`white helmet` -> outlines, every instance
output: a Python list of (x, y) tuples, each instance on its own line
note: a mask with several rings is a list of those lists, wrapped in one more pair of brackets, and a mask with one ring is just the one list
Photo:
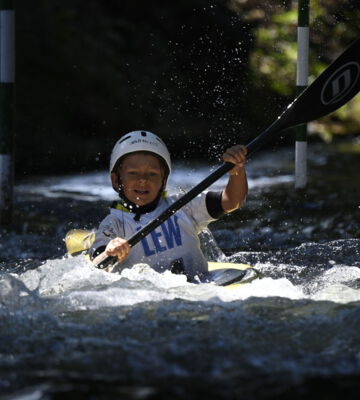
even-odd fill
[(157, 154), (159, 156), (164, 160), (168, 168), (168, 172), (171, 173), (171, 165), (170, 154), (165, 144), (159, 137), (152, 133), (148, 131), (133, 131), (126, 134), (119, 139), (116, 143), (112, 151), (110, 161), (110, 174), (111, 174), (118, 160), (125, 155), (131, 153), (139, 151), (145, 151)]

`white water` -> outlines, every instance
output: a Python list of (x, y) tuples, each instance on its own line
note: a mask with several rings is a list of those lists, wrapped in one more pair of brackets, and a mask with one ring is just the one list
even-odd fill
[[(334, 265), (307, 283), (306, 294), (301, 285), (296, 285), (282, 275), (282, 271), (292, 271), (293, 275), (304, 273), (305, 267), (285, 264), (257, 263), (253, 266), (259, 271), (263, 273), (265, 277), (237, 287), (231, 288), (220, 287), (213, 284), (192, 284), (187, 282), (185, 276), (172, 274), (168, 271), (160, 275), (145, 264), (139, 264), (130, 269), (123, 270), (121, 274), (111, 273), (96, 269), (84, 256), (78, 256), (55, 260), (50, 260), (35, 269), (29, 270), (21, 274), (2, 274), (0, 277), (2, 305), (16, 305), (19, 299), (21, 307), (40, 305), (40, 309), (47, 304), (47, 300), (51, 299), (52, 306), (56, 305), (56, 309), (71, 310), (101, 309), (103, 307), (131, 306), (145, 302), (159, 302), (167, 300), (184, 300), (196, 302), (221, 303), (247, 299), (251, 297), (267, 298), (272, 297), (282, 297), (295, 300), (300, 299), (325, 300), (340, 303), (346, 303), (360, 301), (360, 290), (351, 287), (346, 284), (360, 279), (360, 268), (349, 265)], [(266, 277), (267, 273), (270, 269), (276, 269), (279, 278)]]
[[(47, 261), (44, 265), (19, 275), (11, 274), (12, 278), (17, 280), (16, 288), (20, 290), (20, 293), (11, 293), (10, 302), (17, 296), (22, 297), (22, 304), (26, 306), (26, 297), (29, 296), (29, 301), (32, 305), (35, 297), (40, 303), (50, 298), (67, 310), (86, 309), (99, 309), (103, 307), (111, 307), (135, 305), (147, 301), (159, 302), (165, 300), (181, 299), (190, 301), (223, 302), (228, 302), (247, 299), (251, 296), (263, 297), (280, 296), (294, 299), (305, 298), (300, 288), (294, 286), (285, 278), (276, 279), (266, 278), (241, 286), (231, 289), (208, 284), (199, 285), (188, 283), (185, 276), (172, 274), (168, 271), (160, 275), (145, 264), (139, 264), (130, 269), (126, 269), (120, 274), (115, 274), (96, 269), (82, 256), (68, 259)], [(2, 302), (6, 301), (7, 295), (4, 290)], [(2, 282), (7, 281), (6, 275), (2, 275)], [(11, 280), (5, 285), (16, 281)]]

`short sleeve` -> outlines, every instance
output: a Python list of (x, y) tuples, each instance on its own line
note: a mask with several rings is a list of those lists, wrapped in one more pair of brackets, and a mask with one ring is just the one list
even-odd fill
[(208, 191), (206, 195), (206, 206), (209, 214), (212, 218), (217, 219), (225, 215), (226, 213), (224, 210), (222, 206), (222, 191)]
[[(185, 205), (182, 209), (183, 211), (193, 223), (195, 228), (198, 232), (207, 227), (208, 223), (216, 219), (216, 218), (212, 217), (207, 209), (206, 200), (207, 192), (203, 192), (197, 196), (191, 201)], [(182, 195), (176, 195), (174, 201)]]

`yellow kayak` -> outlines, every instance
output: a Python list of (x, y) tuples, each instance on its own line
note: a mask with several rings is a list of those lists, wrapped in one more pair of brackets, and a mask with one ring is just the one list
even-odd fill
[[(255, 279), (260, 277), (259, 273), (251, 266), (246, 264), (214, 261), (208, 261), (208, 266), (209, 276), (206, 278), (206, 282), (212, 282), (220, 286), (226, 286), (230, 288), (235, 288), (242, 284), (247, 283)], [(66, 234), (65, 241), (66, 247), (69, 254), (74, 256), (82, 253), (85, 254), (91, 246), (95, 238), (95, 232), (86, 230), (76, 229), (70, 231)]]

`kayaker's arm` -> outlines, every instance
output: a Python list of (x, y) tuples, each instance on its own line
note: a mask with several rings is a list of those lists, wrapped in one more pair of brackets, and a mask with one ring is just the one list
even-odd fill
[(234, 168), (229, 171), (229, 179), (227, 185), (223, 191), (222, 196), (222, 206), (225, 212), (230, 212), (241, 207), (245, 200), (248, 192), (248, 186), (245, 165), (247, 150), (245, 146), (237, 145), (226, 150), (223, 157), (224, 162), (229, 162), (235, 164)]

